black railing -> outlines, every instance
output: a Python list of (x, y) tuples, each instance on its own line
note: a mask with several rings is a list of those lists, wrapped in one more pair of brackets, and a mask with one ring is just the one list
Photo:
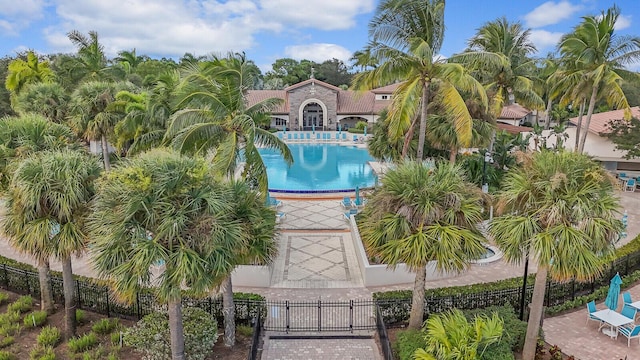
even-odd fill
[[(154, 295), (148, 292), (138, 293), (132, 303), (126, 304), (117, 301), (108, 287), (81, 280), (75, 280), (76, 301), (78, 308), (113, 317), (137, 320), (150, 313), (161, 310), (166, 310), (166, 306), (158, 303)], [(21, 294), (28, 294), (38, 298), (40, 294), (39, 281), (37, 272), (15, 268), (2, 263), (0, 267), (0, 287)], [(236, 323), (248, 325), (259, 313), (263, 319), (266, 314), (264, 302), (256, 300), (234, 299)], [(211, 297), (201, 299), (183, 298), (183, 305), (199, 307), (206, 311), (216, 318), (219, 324), (223, 324), (222, 299)], [(63, 304), (64, 296), (61, 276), (52, 276), (51, 278), (54, 301)]]
[(384, 360), (394, 360), (393, 352), (392, 349), (386, 328), (383, 316), (378, 305), (376, 305), (376, 328), (378, 337), (381, 347)]
[(249, 353), (248, 360), (257, 360), (258, 350), (261, 341), (262, 321), (262, 317), (259, 311), (253, 321), (253, 332), (252, 337), (251, 348)]
[(264, 326), (265, 330), (285, 332), (294, 332), (298, 331), (309, 332), (339, 331), (370, 330), (375, 329), (375, 302), (371, 300), (325, 301), (318, 300), (309, 302), (271, 301), (266, 302), (267, 316)]

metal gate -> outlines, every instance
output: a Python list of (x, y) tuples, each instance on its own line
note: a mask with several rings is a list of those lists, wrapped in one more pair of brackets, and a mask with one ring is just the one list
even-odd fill
[(371, 300), (325, 301), (318, 301), (304, 302), (278, 301), (266, 301), (267, 318), (264, 324), (264, 330), (287, 332), (317, 332), (340, 331), (369, 330), (376, 329), (376, 323), (375, 302)]

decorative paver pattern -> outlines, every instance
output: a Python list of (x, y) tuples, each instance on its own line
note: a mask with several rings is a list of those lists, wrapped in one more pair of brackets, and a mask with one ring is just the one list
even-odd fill
[(340, 200), (319, 200), (301, 201), (283, 200), (283, 204), (278, 210), (286, 214), (280, 225), (280, 229), (297, 230), (326, 230), (331, 229), (340, 230), (344, 230), (348, 228), (348, 224), (343, 215), (345, 211), (340, 204)]
[(280, 250), (279, 255), (274, 264), (271, 282), (271, 287), (301, 288), (322, 288), (353, 287), (362, 286), (362, 281), (354, 250), (348, 233), (301, 233), (287, 232), (280, 235)]
[(265, 342), (262, 355), (262, 360), (377, 360), (381, 359), (376, 343), (373, 339), (266, 339)]

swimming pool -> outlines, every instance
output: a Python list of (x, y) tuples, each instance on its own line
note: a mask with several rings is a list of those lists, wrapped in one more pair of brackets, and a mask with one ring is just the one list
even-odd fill
[(267, 169), (270, 191), (287, 192), (317, 192), (352, 191), (357, 187), (363, 188), (375, 186), (376, 176), (367, 162), (374, 160), (366, 149), (353, 146), (346, 146), (335, 144), (288, 144), (294, 159), (293, 165), (289, 168), (276, 150), (264, 149), (259, 150)]

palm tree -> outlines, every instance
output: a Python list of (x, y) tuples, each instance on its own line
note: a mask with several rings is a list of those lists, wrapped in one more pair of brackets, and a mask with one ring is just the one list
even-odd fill
[(266, 168), (258, 151), (259, 146), (278, 150), (289, 163), (294, 161), (285, 143), (272, 133), (258, 126), (269, 120), (268, 112), (281, 100), (272, 98), (259, 102), (249, 108), (246, 104), (245, 93), (254, 80), (245, 72), (249, 68), (244, 54), (231, 54), (225, 58), (215, 58), (211, 61), (193, 66), (186, 66), (182, 84), (177, 91), (177, 108), (181, 109), (172, 116), (165, 138), (173, 147), (183, 153), (199, 154), (203, 155), (213, 150), (213, 166), (219, 173), (232, 177), (243, 156), (246, 164), (242, 174), (244, 178), (256, 183), (261, 191), (266, 194), (268, 186)]
[(471, 324), (460, 310), (454, 309), (450, 311), (432, 316), (425, 322), (426, 334), (425, 339), (427, 345), (426, 349), (418, 349), (413, 357), (417, 360), (473, 360), (480, 359), (488, 346), (499, 341), (503, 332), (503, 321), (495, 312), (491, 317), (485, 316), (476, 316)]
[(498, 195), (498, 213), (505, 214), (492, 220), (489, 230), (508, 262), (519, 263), (528, 254), (530, 260), (536, 260), (538, 268), (531, 305), (523, 356), (524, 360), (533, 360), (538, 336), (547, 279), (548, 274), (555, 280), (565, 281), (573, 278), (580, 281), (592, 278), (603, 269), (603, 254), (612, 249), (612, 244), (620, 232), (621, 224), (617, 217), (619, 205), (615, 195), (613, 181), (603, 168), (585, 155), (572, 152), (553, 152), (542, 148), (540, 152), (523, 154), (522, 166), (510, 170), (503, 181), (503, 189)]
[[(427, 138), (434, 147), (444, 150), (448, 150), (449, 154), (449, 162), (455, 163), (458, 152), (463, 146), (460, 142), (452, 121), (445, 116), (431, 115), (428, 122), (427, 129)], [(480, 120), (473, 119), (472, 130), (472, 136), (471, 141), (467, 145), (476, 148), (486, 146), (494, 128), (490, 123)]]
[(107, 68), (107, 58), (104, 52), (104, 47), (99, 42), (98, 33), (94, 31), (89, 31), (88, 37), (76, 30), (72, 30), (67, 35), (70, 41), (77, 47), (78, 51), (77, 56), (70, 59), (73, 63), (73, 67), (70, 71), (73, 78), (79, 78), (85, 81), (96, 81), (104, 79), (108, 77)]
[(26, 60), (20, 59), (15, 59), (9, 63), (7, 76), (5, 80), (5, 87), (10, 91), (13, 96), (18, 95), (26, 85), (42, 82), (53, 82), (55, 78), (55, 74), (47, 61), (39, 61), (38, 56), (32, 51), (28, 51), (26, 55)]
[[(126, 159), (122, 165), (107, 173), (99, 184), (90, 225), (92, 237), (92, 262), (100, 276), (108, 280), (115, 293), (123, 300), (132, 301), (143, 287), (154, 285), (155, 293), (160, 301), (168, 305), (172, 359), (185, 359), (183, 329), (181, 313), (181, 289), (188, 289), (192, 294), (204, 296), (220, 284), (223, 278), (229, 276), (233, 268), (234, 246), (244, 240), (242, 225), (228, 215), (233, 210), (229, 201), (229, 190), (217, 181), (211, 167), (204, 159), (183, 157), (163, 149), (156, 149), (133, 158)], [(153, 280), (151, 270), (158, 262), (162, 262), (162, 274)]]
[(10, 199), (7, 220), (15, 223), (4, 226), (10, 228), (9, 233), (14, 236), (14, 242), (25, 251), (32, 251), (40, 263), (50, 256), (54, 256), (62, 262), (63, 289), (65, 301), (65, 339), (74, 337), (76, 322), (75, 283), (72, 271), (71, 257), (82, 252), (86, 246), (87, 238), (84, 226), (89, 210), (89, 203), (93, 196), (93, 182), (99, 175), (101, 169), (95, 159), (80, 151), (70, 150), (42, 152), (22, 160), (13, 174), (10, 191)]
[[(487, 103), (485, 91), (479, 83), (468, 73), (463, 65), (449, 62), (438, 57), (444, 34), (444, 0), (385, 0), (378, 7), (376, 14), (369, 24), (370, 43), (358, 54), (365, 54), (362, 61), (371, 61), (378, 64), (376, 68), (356, 74), (353, 81), (355, 88), (363, 90), (387, 85), (399, 81), (403, 81), (395, 90), (389, 110), (389, 136), (393, 138), (405, 137), (405, 144), (402, 154), (405, 158), (415, 129), (415, 120), (419, 120), (417, 158), (422, 160), (426, 135), (431, 85), (437, 84), (443, 107), (454, 122), (457, 134), (462, 144), (468, 144), (471, 139), (472, 119), (459, 90), (466, 91), (480, 98), (483, 104)], [(493, 61), (491, 56), (482, 56), (487, 61)]]
[(564, 35), (559, 44), (558, 49), (565, 68), (562, 73), (560, 87), (563, 83), (575, 86), (580, 84), (591, 92), (588, 96), (588, 108), (585, 121), (578, 146), (578, 152), (583, 151), (592, 115), (598, 99), (604, 99), (612, 106), (619, 109), (625, 109), (625, 119), (630, 119), (631, 115), (628, 102), (620, 84), (622, 80), (640, 79), (640, 75), (625, 69), (624, 66), (637, 62), (640, 58), (640, 37), (628, 36), (619, 36), (614, 33), (616, 23), (620, 14), (620, 10), (616, 5), (597, 16), (585, 16), (580, 24), (574, 28), (572, 32)]
[(530, 39), (530, 29), (524, 30), (519, 22), (511, 23), (505, 17), (485, 23), (468, 42), (468, 52), (488, 53), (500, 55), (506, 62), (498, 64), (487, 64), (478, 62), (476, 58), (460, 57), (461, 61), (469, 62), (469, 65), (477, 69), (473, 72), (479, 77), (491, 99), (490, 104), (490, 111), (493, 121), (498, 117), (504, 105), (515, 101), (522, 105), (531, 109), (544, 109), (544, 103), (542, 99), (536, 92), (534, 88), (534, 72), (536, 68), (535, 61), (528, 56), (537, 51)]
[(369, 251), (391, 267), (403, 262), (416, 273), (409, 324), (409, 328), (418, 329), (422, 326), (424, 307), (426, 268), (428, 262), (434, 261), (437, 269), (445, 272), (460, 271), (466, 268), (471, 260), (478, 257), (484, 250), (482, 243), (483, 238), (475, 226), (482, 220), (481, 194), (478, 189), (465, 180), (460, 167), (446, 162), (437, 162), (432, 168), (418, 162), (409, 161), (386, 173), (383, 185), (373, 193), (364, 211), (361, 225), (363, 242)]
[[(242, 156), (246, 162), (241, 176), (251, 184), (256, 184), (264, 197), (268, 192), (268, 182), (266, 168), (258, 151), (258, 147), (277, 149), (289, 163), (293, 161), (288, 147), (277, 136), (257, 126), (268, 117), (267, 112), (280, 100), (268, 99), (247, 108), (244, 94), (254, 80), (245, 72), (248, 68), (244, 54), (231, 54), (225, 58), (215, 58), (211, 61), (192, 66), (187, 66), (181, 86), (178, 90), (178, 108), (183, 108), (173, 115), (165, 138), (176, 149), (184, 153), (199, 154), (205, 155), (213, 151), (212, 166), (216, 172), (232, 179)], [(234, 333), (225, 336), (225, 345), (232, 346), (235, 339), (235, 328), (231, 326), (233, 310), (232, 284), (229, 276), (223, 287), (223, 296), (225, 311), (225, 329)]]
[[(247, 183), (242, 181), (232, 181), (231, 186), (231, 197), (228, 202), (233, 205), (230, 214), (232, 220), (238, 222), (242, 228), (242, 241), (234, 245), (234, 253), (233, 266), (242, 265), (269, 265), (275, 257), (277, 252), (275, 215), (275, 211), (266, 205), (264, 198), (258, 193), (251, 190)], [(235, 342), (235, 310), (232, 287), (231, 276), (227, 276), (223, 283), (223, 292), (224, 340), (226, 346), (233, 346)]]
[(113, 83), (101, 81), (90, 81), (81, 84), (72, 94), (71, 115), (71, 125), (87, 142), (92, 140), (101, 142), (101, 148), (104, 166), (105, 170), (109, 171), (111, 167), (109, 157), (109, 144), (108, 139), (113, 133), (115, 125), (124, 117), (124, 114), (118, 111), (114, 106), (115, 97), (119, 90), (132, 89), (133, 85), (129, 83)]
[(51, 121), (58, 123), (62, 123), (66, 120), (69, 110), (70, 96), (60, 84), (56, 82), (45, 83), (43, 82), (29, 85), (17, 96), (14, 107), (17, 112), (22, 114), (27, 113), (35, 113), (40, 114)]

